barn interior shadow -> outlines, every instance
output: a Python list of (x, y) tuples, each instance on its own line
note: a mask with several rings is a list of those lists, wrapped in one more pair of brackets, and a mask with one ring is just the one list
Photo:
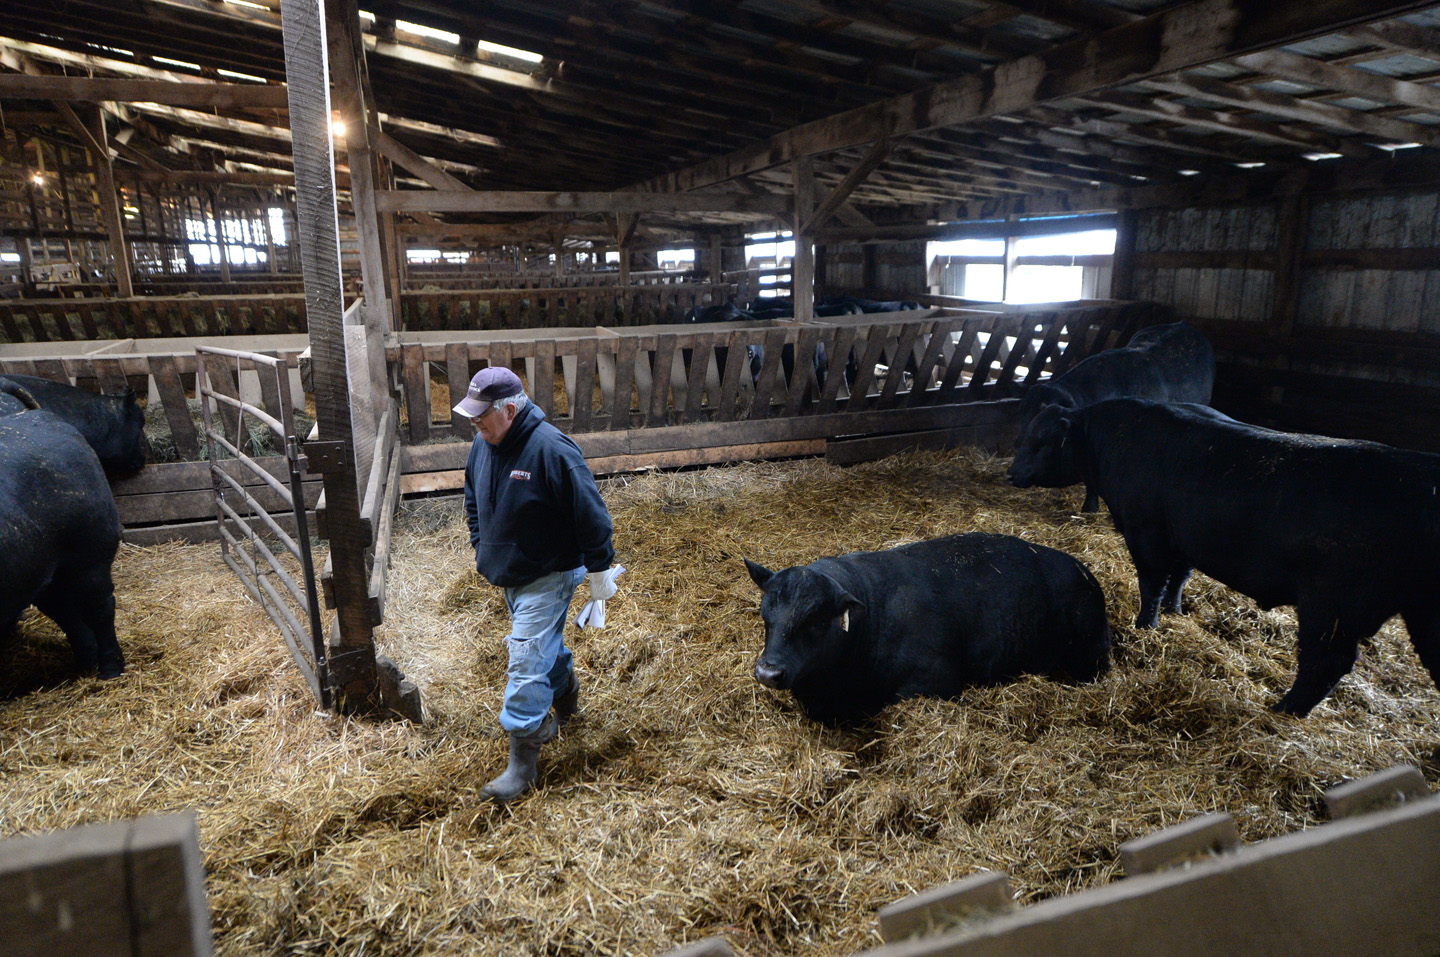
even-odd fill
[(45, 628), (29, 624), (23, 619), (8, 636), (0, 637), (0, 701), (9, 701), (24, 697), (37, 691), (55, 688), (80, 678), (75, 669), (73, 653), (63, 636), (47, 634)]

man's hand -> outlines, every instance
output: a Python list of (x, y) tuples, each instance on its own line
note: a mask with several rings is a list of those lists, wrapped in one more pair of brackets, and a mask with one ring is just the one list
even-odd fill
[(625, 571), (623, 566), (617, 564), (606, 570), (588, 573), (588, 577), (591, 599), (584, 605), (575, 622), (581, 628), (589, 627), (603, 628), (605, 624), (605, 603), (617, 593), (616, 579)]

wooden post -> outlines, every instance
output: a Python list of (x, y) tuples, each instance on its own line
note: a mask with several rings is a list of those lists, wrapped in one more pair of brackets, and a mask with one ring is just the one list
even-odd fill
[(219, 255), (220, 273), (221, 281), (228, 284), (231, 280), (231, 274), (224, 225), (219, 197), (220, 188), (208, 189), (215, 226)]
[(1134, 296), (1134, 268), (1136, 249), (1136, 232), (1138, 213), (1132, 209), (1120, 210), (1117, 222), (1115, 246), (1112, 258), (1111, 284), (1109, 298), (1127, 300)]
[(1308, 197), (1302, 193), (1292, 193), (1279, 200), (1276, 247), (1276, 268), (1274, 282), (1274, 298), (1268, 330), (1271, 336), (1282, 341), (1289, 339), (1292, 335), (1298, 306), (1302, 254), (1306, 238), (1309, 208)]
[(359, 500), (343, 318), (343, 297), (323, 0), (282, 0), (281, 8), (296, 189), (296, 225), (305, 289), (317, 423), (322, 446), (306, 443), (312, 471), (322, 470), (333, 587), (337, 613), (330, 639), (329, 661), (338, 709), (349, 713), (370, 707), (377, 682), (365, 553), (371, 539), (359, 516)]
[(382, 235), (375, 203), (374, 163), (369, 138), (368, 115), (361, 80), (364, 70), (363, 47), (359, 42), (359, 16), (356, 0), (327, 0), (327, 27), (330, 31), (330, 54), (338, 103), (345, 128), (345, 142), (350, 173), (352, 203), (358, 237), (364, 302), (363, 317), (366, 324), (379, 323), (381, 333), (388, 331), (390, 308), (385, 295), (385, 261)]
[(124, 233), (124, 221), (119, 205), (108, 149), (103, 113), (98, 105), (87, 111), (87, 125), (98, 151), (93, 153), (99, 208), (108, 236), (111, 263), (116, 276), (118, 295), (124, 299), (134, 296), (128, 249)]
[(792, 165), (795, 204), (793, 233), (795, 252), (792, 267), (792, 295), (794, 307), (794, 319), (799, 322), (811, 322), (814, 317), (814, 298), (815, 260), (810, 235), (802, 230), (815, 209), (816, 197), (813, 162), (811, 156), (796, 158)]

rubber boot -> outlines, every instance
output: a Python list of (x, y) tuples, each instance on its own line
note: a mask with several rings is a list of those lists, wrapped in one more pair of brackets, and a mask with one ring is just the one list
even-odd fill
[(573, 670), (569, 674), (569, 681), (567, 690), (555, 696), (553, 700), (553, 706), (555, 713), (562, 722), (568, 721), (579, 711), (579, 693), (580, 689), (578, 677)]
[(536, 780), (538, 756), (541, 746), (555, 737), (558, 731), (558, 722), (554, 715), (547, 714), (546, 718), (538, 730), (528, 735), (511, 733), (509, 763), (505, 771), (482, 788), (481, 793), (499, 803), (505, 803), (515, 799), (532, 787)]

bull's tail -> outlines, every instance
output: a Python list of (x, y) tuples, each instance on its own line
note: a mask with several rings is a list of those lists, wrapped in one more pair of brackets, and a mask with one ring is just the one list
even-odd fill
[(8, 380), (0, 379), (0, 393), (8, 394), (18, 399), (29, 410), (39, 410), (40, 406), (31, 393), (21, 386)]

